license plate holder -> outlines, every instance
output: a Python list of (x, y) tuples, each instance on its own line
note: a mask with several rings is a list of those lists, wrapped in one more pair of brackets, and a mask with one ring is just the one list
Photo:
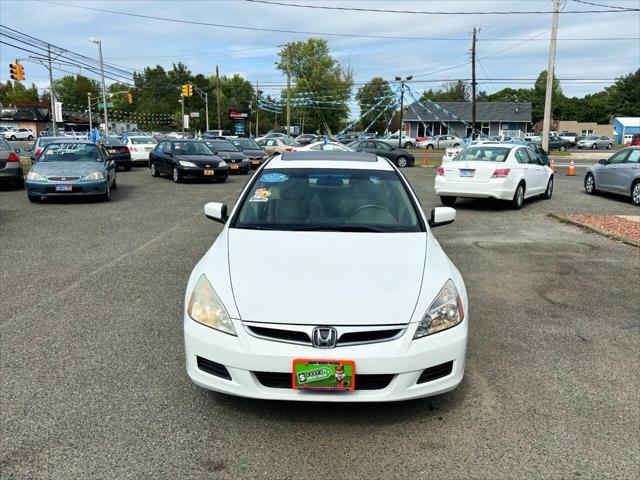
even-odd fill
[(231, 164), (230, 167), (230, 169), (235, 170), (239, 169), (239, 165), (235, 164)]
[(474, 177), (475, 171), (476, 170), (470, 169), (461, 169), (460, 172), (460, 177), (466, 177), (471, 178), (469, 177)]
[(55, 185), (55, 191), (58, 192), (71, 192), (72, 190), (72, 184), (64, 183), (60, 183)]
[(108, 149), (108, 153), (113, 154), (117, 153), (116, 152), (116, 150), (114, 149)]
[(260, 163), (260, 161), (258, 160), (252, 160), (251, 163), (253, 165), (259, 165)]
[(215, 171), (213, 170), (208, 169), (204, 170), (204, 175), (207, 176), (213, 176), (215, 175)]
[(351, 360), (304, 359), (294, 359), (292, 366), (292, 389), (298, 390), (347, 392), (355, 390), (355, 362)]

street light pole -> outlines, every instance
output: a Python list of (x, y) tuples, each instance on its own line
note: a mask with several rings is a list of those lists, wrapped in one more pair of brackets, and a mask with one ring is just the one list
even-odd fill
[(208, 93), (205, 93), (205, 100), (206, 118), (206, 130), (209, 131), (209, 120), (208, 101)]
[(92, 93), (88, 92), (88, 104), (89, 124), (89, 131), (91, 132), (93, 128), (92, 125), (92, 121), (91, 102), (91, 94)]
[(398, 141), (398, 149), (402, 148), (402, 144), (403, 122), (403, 104), (404, 92), (405, 82), (411, 80), (414, 76), (407, 76), (404, 80), (399, 76), (395, 76), (395, 80), (400, 82), (401, 90), (400, 114), (399, 136)]
[(101, 78), (102, 89), (103, 105), (104, 115), (105, 131), (105, 135), (107, 138), (109, 134), (108, 117), (106, 87), (104, 73), (104, 68), (102, 48), (102, 44), (100, 40), (93, 38), (88, 39), (93, 43), (98, 44)]

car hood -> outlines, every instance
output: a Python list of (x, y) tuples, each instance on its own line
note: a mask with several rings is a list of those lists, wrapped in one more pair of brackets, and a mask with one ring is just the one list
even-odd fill
[(38, 162), (31, 167), (31, 171), (39, 173), (46, 176), (81, 176), (98, 171), (104, 171), (104, 163), (95, 161), (93, 162)]
[(235, 152), (221, 151), (219, 152), (214, 152), (216, 155), (225, 160), (240, 160), (244, 159), (244, 154), (241, 152)]
[(243, 150), (244, 155), (251, 158), (262, 158), (266, 155), (264, 151), (260, 150)]
[(352, 325), (409, 324), (419, 295), (423, 277), (427, 241), (425, 232), (409, 233), (359, 233), (258, 231), (230, 228), (228, 232), (228, 252), (230, 279), (241, 320), (276, 323)]

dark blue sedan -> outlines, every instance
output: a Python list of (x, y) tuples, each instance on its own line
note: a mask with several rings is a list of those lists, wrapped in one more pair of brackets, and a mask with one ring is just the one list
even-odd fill
[(108, 201), (112, 190), (117, 188), (116, 179), (116, 165), (114, 159), (110, 157), (104, 147), (88, 141), (74, 140), (61, 140), (47, 145), (27, 175), (25, 183), (29, 200), (33, 202), (38, 202), (44, 197), (73, 196), (99, 196)]

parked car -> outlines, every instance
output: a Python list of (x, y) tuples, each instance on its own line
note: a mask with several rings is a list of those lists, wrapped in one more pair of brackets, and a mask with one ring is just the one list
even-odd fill
[(461, 145), (456, 147), (452, 147), (445, 149), (445, 153), (443, 154), (442, 163), (450, 161), (457, 155), (465, 148), (469, 146), (481, 145), (491, 143), (496, 143), (496, 141), (488, 138), (484, 138), (482, 139), (474, 140), (469, 144), (465, 143)]
[(403, 149), (399, 149), (391, 146), (384, 142), (379, 140), (359, 140), (349, 144), (349, 147), (357, 151), (372, 153), (379, 156), (385, 157), (401, 168), (415, 165), (415, 157), (410, 153)]
[(16, 128), (14, 129), (10, 129), (3, 132), (4, 138), (12, 141), (21, 140), (25, 140), (32, 141), (36, 136), (32, 130), (28, 128)]
[(105, 148), (116, 164), (116, 168), (121, 168), (126, 171), (130, 171), (132, 167), (132, 158), (128, 147), (124, 144), (120, 138), (108, 136), (110, 137), (104, 137), (99, 141)]
[(0, 184), (8, 184), (16, 187), (20, 189), (24, 188), (24, 179), (23, 172), (19, 155), (21, 153), (20, 149), (15, 149), (2, 137), (0, 137)]
[(211, 180), (221, 183), (225, 182), (229, 175), (229, 169), (227, 163), (219, 157), (214, 155), (207, 145), (200, 141), (173, 139), (165, 139), (159, 143), (150, 154), (150, 172), (153, 177), (158, 177), (163, 174), (171, 175), (174, 182), (178, 183), (186, 179), (196, 179)]
[(573, 146), (577, 145), (577, 137), (578, 135), (574, 132), (562, 131), (559, 135), (560, 138), (567, 141)]
[(301, 145), (306, 145), (317, 141), (320, 140), (320, 137), (316, 135), (312, 134), (302, 134), (295, 138), (296, 142)]
[[(395, 401), (441, 394), (456, 388), (463, 379), (469, 320), (469, 302), (463, 278), (434, 238), (431, 229), (455, 221), (455, 209), (438, 207), (427, 217), (405, 177), (385, 159), (357, 152), (295, 152), (272, 158), (253, 179), (232, 209), (221, 203), (206, 203), (205, 216), (225, 225), (213, 245), (193, 269), (186, 289), (183, 321), (187, 374), (197, 386), (232, 395), (277, 400), (352, 402)], [(310, 376), (321, 368), (323, 378)]]
[(359, 134), (351, 133), (347, 134), (336, 135), (335, 140), (339, 142), (344, 144), (348, 144), (360, 138)]
[(158, 142), (151, 136), (131, 135), (126, 138), (126, 145), (130, 152), (131, 160), (133, 164), (137, 164), (142, 163), (148, 165), (150, 152), (155, 148)]
[(444, 205), (452, 206), (458, 197), (467, 198), (492, 198), (509, 201), (514, 209), (521, 209), (526, 198), (538, 196), (548, 199), (552, 197), (554, 180), (552, 170), (541, 161), (537, 154), (527, 146), (495, 143), (467, 147), (449, 162), (445, 163), (436, 169), (435, 191)]
[(99, 196), (108, 201), (111, 196), (111, 190), (117, 188), (116, 165), (114, 160), (102, 145), (97, 145), (89, 141), (70, 139), (64, 139), (51, 143), (45, 146), (37, 161), (31, 168), (27, 175), (25, 183), (29, 200), (33, 202), (39, 202), (42, 198), (64, 196)]
[(296, 144), (293, 140), (283, 137), (277, 136), (279, 137), (275, 137), (265, 138), (261, 139), (256, 142), (268, 155), (272, 155), (276, 153), (280, 154), (286, 152), (293, 151)]
[(592, 195), (600, 191), (604, 191), (630, 197), (635, 205), (640, 205), (640, 147), (635, 146), (624, 148), (617, 152), (608, 159), (603, 159), (589, 168), (585, 176), (584, 184), (585, 192)]
[(256, 138), (255, 140), (259, 142), (260, 141), (265, 139), (278, 138), (288, 138), (286, 134), (278, 132), (270, 132), (272, 133), (268, 133), (261, 137)]
[(428, 138), (417, 143), (417, 148), (438, 149), (454, 148), (465, 144), (465, 140), (455, 136), (449, 135), (441, 135), (430, 138)]
[(534, 142), (529, 142), (521, 140), (506, 140), (508, 141), (500, 142), (505, 144), (520, 145), (526, 146), (535, 152), (543, 163), (543, 164), (548, 165), (550, 164), (550, 160), (547, 152), (538, 144)]
[(239, 151), (241, 151), (248, 160), (250, 164), (250, 169), (257, 169), (266, 160), (267, 156), (265, 152), (261, 148), (253, 139), (243, 138), (231, 139), (231, 142)]
[(577, 145), (579, 149), (599, 149), (601, 148), (606, 149), (610, 149), (613, 147), (613, 143), (611, 139), (606, 136), (593, 136), (588, 136), (584, 139), (580, 140)]
[[(402, 148), (415, 148), (417, 143), (415, 138), (410, 137), (403, 134), (400, 144)], [(398, 147), (398, 132), (388, 135), (379, 140), (381, 140), (393, 147)]]
[(57, 142), (69, 140), (69, 139), (63, 136), (39, 136), (36, 140), (31, 153), (30, 157), (31, 163), (35, 163), (47, 145), (53, 142)]
[(226, 130), (207, 130), (202, 134), (202, 138), (204, 139), (221, 138), (237, 138), (237, 135), (233, 135), (230, 131)]
[(231, 141), (224, 139), (213, 139), (203, 141), (215, 155), (223, 159), (227, 163), (230, 173), (237, 173), (248, 174), (251, 168), (250, 162), (241, 151), (236, 148)]
[(353, 152), (354, 150), (349, 146), (339, 142), (335, 141), (325, 141), (323, 140), (306, 145), (302, 146), (296, 146), (294, 150), (301, 151), (334, 151)]
[[(571, 143), (559, 137), (560, 136), (550, 134), (549, 137), (548, 151), (555, 150), (566, 151), (571, 147)], [(541, 145), (542, 141), (542, 135), (536, 139), (532, 139), (531, 142)]]

